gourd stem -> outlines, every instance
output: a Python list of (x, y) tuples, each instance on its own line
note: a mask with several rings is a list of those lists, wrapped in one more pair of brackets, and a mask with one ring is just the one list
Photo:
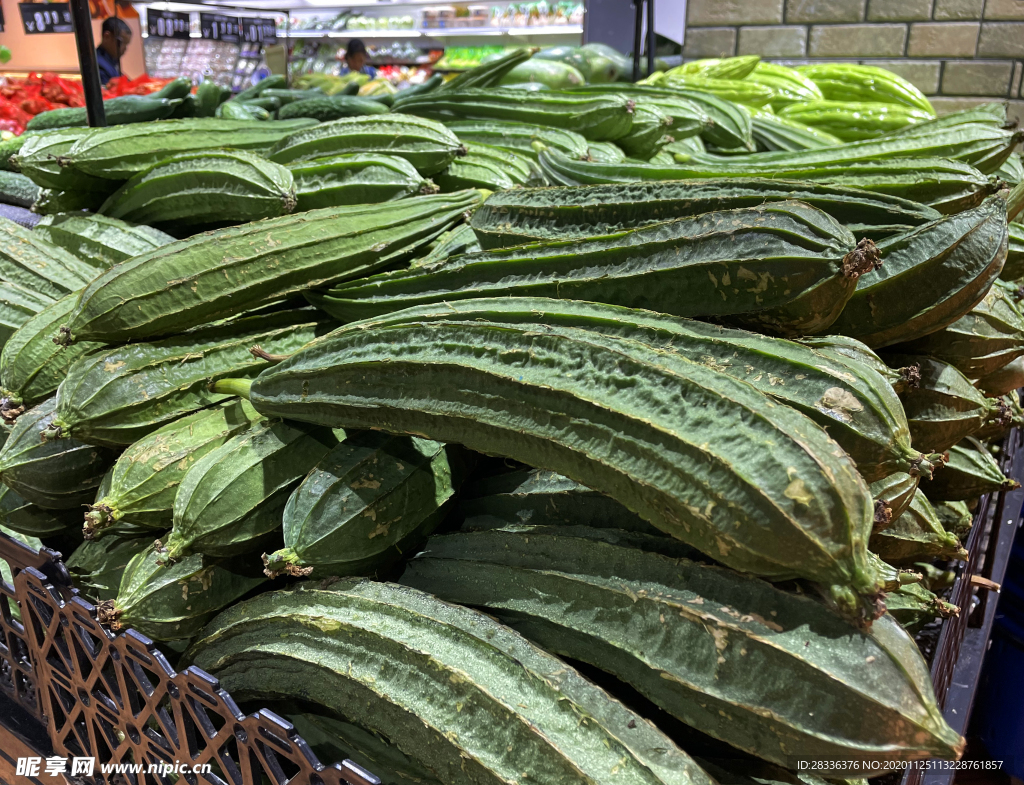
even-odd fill
[(223, 379), (215, 382), (211, 388), (213, 392), (222, 394), (233, 395), (249, 400), (250, 396), (251, 380), (245, 379)]

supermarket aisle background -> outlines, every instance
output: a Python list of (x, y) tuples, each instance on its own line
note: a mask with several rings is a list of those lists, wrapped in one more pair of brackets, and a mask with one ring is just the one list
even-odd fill
[[(73, 33), (60, 33), (27, 35), (24, 30), (18, 0), (1, 0), (4, 25), (3, 31), (0, 35), (0, 43), (12, 51), (12, 59), (2, 67), (5, 73), (18, 73), (30, 71), (55, 71), (63, 73), (77, 73), (79, 68)], [(132, 30), (132, 40), (121, 62), (123, 73), (131, 77), (137, 77), (145, 71), (145, 66), (140, 21), (138, 16), (124, 20)], [(93, 31), (95, 42), (100, 42), (102, 19), (93, 19)]]

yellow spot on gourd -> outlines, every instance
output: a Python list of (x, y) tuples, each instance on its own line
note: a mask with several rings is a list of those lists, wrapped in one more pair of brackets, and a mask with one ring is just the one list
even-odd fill
[(803, 480), (797, 477), (791, 480), (784, 492), (785, 497), (804, 505), (809, 505), (813, 499), (813, 495), (809, 491)]

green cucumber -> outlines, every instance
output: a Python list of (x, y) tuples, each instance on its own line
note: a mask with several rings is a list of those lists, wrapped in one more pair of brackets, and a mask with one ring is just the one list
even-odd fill
[(30, 503), (48, 509), (60, 510), (77, 508), (93, 499), (95, 490), (117, 455), (114, 451), (72, 439), (55, 441), (42, 438), (56, 417), (56, 398), (51, 398), (21, 415), (0, 452), (0, 480)]
[(163, 558), (170, 562), (178, 561), (185, 555), (199, 553), (209, 556), (238, 556), (266, 546), (281, 528), (283, 511), (292, 491), (339, 441), (331, 431), (290, 423), (264, 421), (235, 434), (197, 460), (182, 476), (173, 504), (173, 529), (160, 547)]
[(326, 589), (265, 593), (222, 612), (184, 655), (183, 664), (192, 664), (215, 676), (236, 700), (308, 700), (392, 742), (400, 752), (444, 782), (495, 785), (524, 780), (523, 773), (541, 783), (587, 783), (591, 785), (714, 785), (712, 781), (688, 756), (650, 722), (618, 702), (566, 664), (480, 612), (448, 604), (412, 588), (370, 581), (340, 580)]
[(215, 116), (216, 109), (222, 102), (222, 94), (221, 87), (215, 83), (209, 80), (205, 80), (198, 86), (195, 96), (196, 105), (195, 109), (197, 117), (202, 117), (211, 118)]
[(287, 119), (297, 117), (309, 117), (324, 122), (346, 118), (389, 113), (388, 107), (373, 99), (357, 96), (335, 95), (335, 96), (316, 98), (289, 103), (278, 111), (278, 119)]
[(244, 121), (197, 118), (177, 120), (119, 128), (93, 129), (91, 133), (81, 138), (59, 158), (61, 168), (109, 180), (122, 181), (150, 168), (176, 153), (197, 152), (219, 147), (229, 138), (232, 147), (260, 153), (267, 151), (283, 138), (316, 122), (307, 118), (284, 121)]
[(192, 86), (192, 82), (191, 78), (182, 76), (172, 80), (166, 84), (161, 89), (149, 94), (149, 98), (174, 99), (182, 99), (191, 93)]
[(287, 77), (283, 75), (278, 74), (267, 76), (255, 84), (241, 91), (235, 95), (229, 100), (242, 101), (257, 98), (268, 89), (282, 89), (287, 87)]
[(450, 195), (419, 196), (401, 200), (383, 211), (376, 205), (360, 205), (318, 210), (220, 230), (179, 241), (138, 256), (102, 273), (85, 289), (60, 334), (61, 343), (68, 344), (76, 340), (126, 341), (171, 334), (233, 315), (351, 276), (369, 273), (409, 255), (459, 221), (481, 198), (473, 191)]
[[(966, 561), (968, 554), (961, 546), (958, 538), (944, 529), (923, 489), (931, 492), (937, 480), (933, 479), (913, 495), (906, 510), (887, 526), (873, 533), (870, 542), (870, 549), (888, 563), (896, 565), (910, 565), (917, 561), (937, 559), (956, 559)], [(947, 470), (943, 468), (936, 476)]]
[[(561, 327), (543, 312), (528, 324), (503, 322), (499, 308), (517, 304), (504, 298), (494, 301), (495, 320), (481, 318), (481, 300), (472, 319), (445, 318), (446, 307), (409, 310), (377, 322), (367, 321), (343, 327), (262, 373), (254, 382), (219, 382), (214, 389), (248, 395), (255, 408), (264, 414), (337, 427), (370, 428), (463, 444), (484, 454), (499, 455), (559, 473), (609, 495), (656, 526), (734, 568), (773, 577), (800, 575), (823, 584), (852, 615), (860, 612), (858, 593), (870, 604), (878, 586), (865, 561), (865, 542), (872, 525), (873, 501), (851, 460), (809, 418), (713, 368), (639, 342), (574, 327)], [(756, 481), (741, 469), (755, 443), (772, 442), (772, 451), (761, 456)], [(714, 439), (706, 430), (708, 409), (733, 430), (730, 440)], [(599, 438), (598, 433), (628, 434), (628, 440)], [(409, 394), (405, 386), (414, 379), (420, 394)], [(682, 396), (690, 405), (668, 404)], [(624, 378), (633, 392), (623, 396)], [(743, 525), (748, 515), (757, 525)]]
[[(882, 615), (868, 631), (855, 627), (812, 598), (785, 592), (762, 581), (716, 567), (613, 544), (600, 529), (571, 537), (555, 526), (435, 536), (407, 568), (402, 582), (452, 601), (482, 607), (545, 648), (610, 672), (676, 718), (747, 753), (793, 769), (800, 760), (835, 759), (881, 764), (881, 770), (900, 762), (935, 756), (955, 760), (966, 742), (945, 723), (932, 691), (927, 667), (912, 639)], [(877, 718), (877, 724), (863, 722), (865, 715)]]
[[(374, 316), (419, 304), (494, 296), (540, 296), (608, 303), (683, 316), (716, 318), (785, 335), (798, 335), (823, 331), (834, 321), (855, 288), (857, 277), (872, 268), (876, 258), (869, 240), (857, 245), (852, 234), (824, 212), (799, 202), (785, 201), (734, 210), (722, 210), (607, 235), (545, 242), (466, 255), (441, 264), (391, 272), (340, 285), (313, 299), (317, 305), (343, 321)], [(781, 264), (788, 274), (777, 275)]]
[(133, 225), (118, 219), (100, 215), (71, 213), (45, 216), (34, 229), (36, 233), (80, 259), (102, 270), (108, 269), (119, 262), (170, 243), (174, 240), (172, 236), (152, 227), (141, 225)]
[(271, 113), (261, 106), (245, 102), (230, 101), (219, 104), (214, 113), (215, 118), (222, 120), (245, 122), (266, 121), (271, 118)]
[(428, 194), (437, 191), (432, 182), (422, 177), (411, 163), (400, 157), (375, 153), (355, 153), (330, 156), (290, 163), (287, 167), (294, 177), (298, 211), (361, 204), (373, 204), (399, 199), (417, 194)]
[(115, 599), (102, 601), (97, 607), (97, 619), (115, 631), (131, 628), (154, 640), (169, 641), (193, 637), (218, 612), (266, 581), (265, 577), (238, 560), (221, 561), (197, 554), (174, 564), (164, 564), (161, 552), (152, 546), (131, 559), (126, 566)]
[[(269, 88), (262, 91), (258, 97), (263, 98), (277, 98), (283, 107), (292, 103), (308, 100), (316, 100), (327, 97), (323, 90), (316, 88), (304, 90), (281, 88)], [(236, 98), (235, 101), (240, 100)]]
[(22, 174), (6, 171), (0, 171), (0, 203), (29, 208), (39, 199), (41, 189), (30, 179)]
[(929, 345), (932, 336), (958, 321), (980, 302), (1002, 268), (1007, 243), (1006, 203), (998, 197), (991, 197), (978, 208), (931, 222), (903, 234), (881, 241), (877, 247), (882, 256), (882, 267), (859, 278), (856, 290), (831, 328), (834, 332), (854, 337), (875, 348), (899, 343), (907, 345), (906, 353), (931, 353), (918, 347), (917, 338)]
[(113, 346), (82, 356), (70, 367), (56, 394), (57, 412), (47, 435), (58, 441), (71, 435), (89, 442), (114, 446), (128, 445), (174, 420), (224, 400), (224, 396), (209, 391), (209, 384), (218, 379), (241, 375), (256, 375), (268, 362), (249, 351), (255, 343), (273, 351), (292, 352), (331, 327), (329, 322), (308, 308), (232, 320), (224, 324), (209, 326), (154, 342)]
[[(257, 107), (273, 113), (282, 107), (282, 101), (276, 97), (260, 97), (254, 99), (238, 102), (245, 107)], [(276, 119), (287, 119), (278, 116)]]
[[(118, 126), (126, 124), (138, 124), (161, 120), (170, 117), (182, 100), (150, 95), (125, 95), (102, 101), (107, 126)], [(65, 107), (49, 110), (34, 116), (26, 125), (26, 130), (35, 131), (46, 131), (71, 127), (84, 127), (88, 125), (87, 109), (83, 107)]]
[(0, 353), (0, 415), (6, 424), (15, 421), (25, 410), (52, 396), (66, 376), (69, 368), (79, 357), (101, 348), (102, 344), (86, 342), (65, 348), (56, 346), (52, 339), (59, 325), (63, 323), (77, 300), (77, 293), (72, 293), (46, 307), (31, 317), (9, 337)]
[(287, 136), (276, 145), (270, 155), (271, 160), (286, 164), (340, 154), (373, 153), (393, 155), (405, 158), (425, 177), (443, 170), (457, 157), (465, 154), (465, 149), (454, 135), (441, 124), (424, 118), (388, 114), (356, 118), (347, 118), (317, 125)]
[(570, 188), (517, 190), (493, 194), (473, 214), (472, 225), (483, 247), (490, 249), (530, 243), (608, 234), (672, 219), (718, 210), (748, 207), (768, 202), (795, 199), (819, 208), (850, 228), (856, 237), (879, 239), (906, 225), (917, 226), (942, 217), (935, 210), (906, 200), (845, 187), (816, 183), (751, 178), (741, 179), (601, 185)]
[(263, 557), (267, 573), (271, 578), (281, 574), (320, 577), (369, 574), (393, 561), (412, 548), (418, 547), (442, 519), (444, 507), (459, 486), (444, 445), (428, 440), (369, 432), (354, 432), (322, 458), (290, 496), (283, 512), (284, 548)]
[(224, 150), (172, 155), (152, 168), (134, 175), (109, 197), (99, 210), (101, 214), (135, 223), (171, 226), (180, 233), (183, 227), (208, 226), (230, 223), (242, 223), (281, 216), (291, 212), (297, 204), (293, 177), (288, 169), (247, 151)]
[(0, 140), (0, 171), (16, 171), (11, 164), (12, 157), (17, 155), (26, 142), (34, 136), (39, 136), (42, 132), (34, 132), (26, 131), (20, 135), (16, 135), (6, 139)]
[(112, 468), (102, 494), (98, 494), (85, 515), (85, 537), (90, 540), (101, 536), (124, 519), (137, 527), (158, 532), (171, 528), (173, 521), (173, 504), (178, 487), (189, 468), (201, 458), (256, 422), (260, 417), (247, 403), (228, 399), (220, 404), (196, 412), (169, 423), (132, 444), (118, 459)]

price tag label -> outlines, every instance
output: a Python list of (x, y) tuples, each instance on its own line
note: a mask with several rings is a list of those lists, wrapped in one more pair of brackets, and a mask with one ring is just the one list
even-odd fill
[(240, 18), (220, 14), (200, 13), (200, 26), (202, 38), (233, 43), (238, 43), (240, 39)]
[(243, 41), (249, 43), (256, 43), (267, 44), (276, 43), (276, 25), (273, 19), (250, 17), (240, 17), (241, 35)]
[(190, 30), (190, 13), (147, 9), (147, 21), (148, 35), (152, 37), (175, 39), (188, 39)]
[(73, 33), (73, 28), (69, 2), (61, 3), (19, 3), (25, 34)]

